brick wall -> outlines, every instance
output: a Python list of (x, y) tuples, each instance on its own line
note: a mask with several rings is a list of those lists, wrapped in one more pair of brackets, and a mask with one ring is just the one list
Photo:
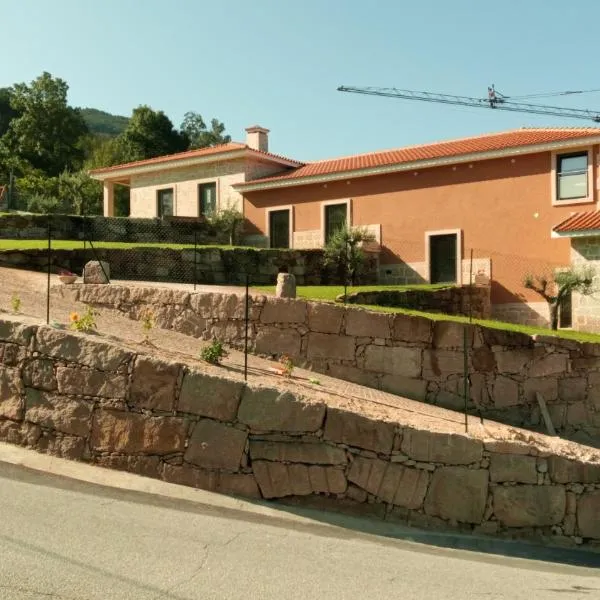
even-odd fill
[(600, 537), (600, 453), (533, 434), (523, 442), (509, 428), (473, 426), (470, 436), (464, 433), (459, 423), (438, 418), (434, 432), (427, 429), (406, 410), (390, 408), (384, 415), (367, 402), (362, 405), (315, 390), (248, 384), (226, 372), (158, 358), (102, 339), (3, 318), (0, 323), (0, 440), (32, 448), (45, 453), (226, 494), (265, 499), (291, 498), (296, 502), (334, 509), (351, 509), (368, 515), (415, 526), (501, 536), (527, 536), (562, 545), (597, 547)]

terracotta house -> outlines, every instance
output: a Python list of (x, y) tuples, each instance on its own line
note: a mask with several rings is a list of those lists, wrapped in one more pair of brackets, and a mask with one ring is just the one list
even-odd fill
[[(448, 282), (466, 284), (479, 274), (491, 277), (493, 314), (497, 319), (534, 324), (548, 324), (548, 306), (539, 296), (523, 287), (526, 274), (548, 274), (571, 263), (571, 241), (552, 229), (578, 211), (596, 211), (599, 182), (600, 128), (528, 128), (303, 164), (268, 152), (268, 130), (249, 127), (247, 144), (233, 144), (95, 171), (92, 175), (105, 182), (105, 214), (111, 214), (111, 184), (118, 183), (131, 185), (132, 216), (160, 217), (165, 188), (172, 191), (172, 214), (195, 215), (202, 213), (202, 185), (213, 184), (216, 208), (230, 202), (242, 208), (247, 221), (247, 243), (263, 246), (302, 248), (322, 247), (331, 233), (343, 223), (369, 228), (378, 242), (381, 283)], [(562, 326), (572, 325), (568, 307), (564, 307)]]

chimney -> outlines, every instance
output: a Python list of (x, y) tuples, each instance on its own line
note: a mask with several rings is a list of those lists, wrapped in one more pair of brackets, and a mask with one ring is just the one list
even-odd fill
[(257, 125), (246, 128), (246, 143), (248, 147), (257, 150), (264, 152), (268, 152), (268, 138), (269, 130), (265, 128), (264, 128)]

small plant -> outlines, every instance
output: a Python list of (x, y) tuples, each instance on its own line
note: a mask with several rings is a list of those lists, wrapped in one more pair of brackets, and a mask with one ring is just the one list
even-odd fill
[(80, 315), (76, 312), (72, 312), (70, 315), (71, 329), (81, 332), (89, 333), (90, 332), (97, 328), (96, 320), (97, 312), (88, 306), (84, 314)]
[(11, 298), (11, 306), (12, 310), (15, 314), (20, 312), (21, 304), (21, 300), (19, 296), (15, 293), (14, 293)]
[(320, 381), (318, 379), (314, 378), (310, 378), (309, 381), (311, 384), (320, 385)]
[(149, 307), (143, 311), (141, 317), (142, 328), (146, 340), (148, 339), (150, 332), (155, 326), (155, 317), (153, 312)]
[(223, 347), (222, 341), (216, 339), (212, 339), (210, 345), (203, 347), (200, 353), (200, 357), (207, 362), (211, 364), (216, 365), (220, 364), (222, 358), (227, 356), (227, 352)]
[(281, 366), (282, 364), (283, 376), (290, 378), (292, 374), (294, 369), (294, 364), (292, 358), (287, 355), (282, 355), (279, 360)]

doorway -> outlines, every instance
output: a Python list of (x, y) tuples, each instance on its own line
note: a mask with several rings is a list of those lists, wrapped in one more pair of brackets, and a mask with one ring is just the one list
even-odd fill
[(283, 210), (275, 210), (269, 211), (269, 240), (270, 248), (290, 248), (290, 209), (285, 209)]
[(445, 233), (443, 234), (434, 234), (428, 236), (429, 265), (430, 283), (457, 283), (457, 275), (458, 233)]

